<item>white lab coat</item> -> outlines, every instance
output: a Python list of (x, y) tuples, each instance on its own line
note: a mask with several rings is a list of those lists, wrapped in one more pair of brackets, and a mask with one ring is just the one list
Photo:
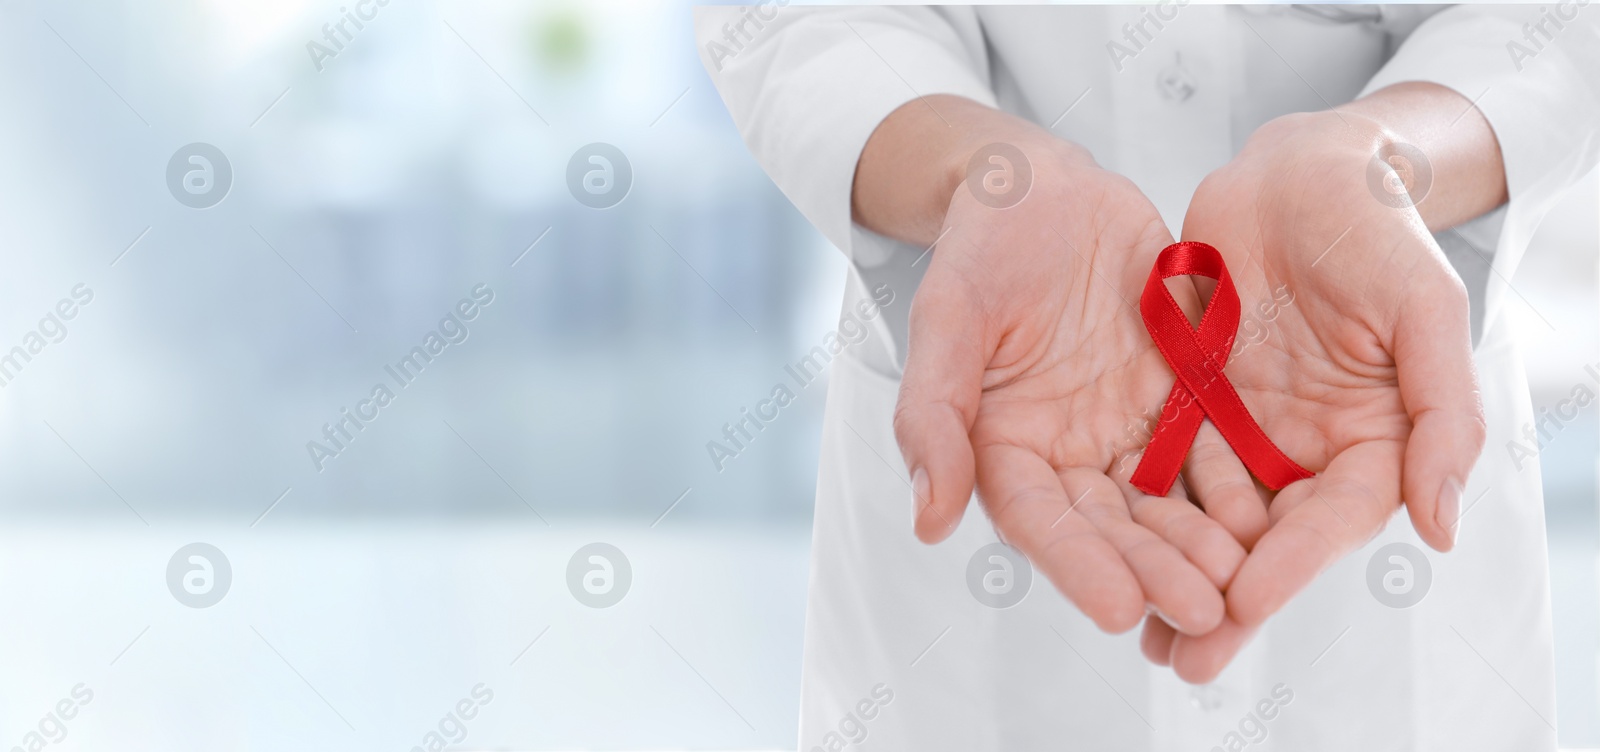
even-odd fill
[[(1502, 752), (1555, 749), (1553, 658), (1541, 487), (1534, 462), (1517, 471), (1504, 447), (1532, 419), (1523, 371), (1502, 312), (1508, 280), (1540, 218), (1561, 193), (1594, 165), (1600, 148), (1600, 6), (1337, 8), (1175, 6), (799, 8), (769, 2), (754, 9), (698, 8), (695, 21), (703, 61), (752, 152), (787, 196), (852, 261), (845, 310), (884, 284), (897, 292), (868, 340), (832, 364), (819, 473), (803, 673), (800, 749), (931, 750), (1418, 750)], [(1001, 611), (982, 604), (968, 592), (967, 562), (996, 535), (976, 504), (950, 540), (929, 548), (912, 538), (910, 491), (891, 428), (912, 293), (927, 263), (913, 264), (924, 250), (888, 240), (851, 223), (850, 190), (859, 150), (883, 116), (919, 95), (954, 93), (1019, 114), (1087, 147), (1101, 164), (1132, 179), (1153, 201), (1175, 234), (1199, 180), (1231, 158), (1258, 125), (1283, 113), (1322, 109), (1399, 81), (1439, 82), (1478, 102), (1501, 142), (1511, 203), (1462, 227), (1438, 238), (1472, 293), (1476, 355), (1490, 437), (1466, 489), (1457, 550), (1445, 556), (1427, 550), (1433, 581), (1421, 603), (1403, 610), (1381, 604), (1367, 588), (1367, 564), (1378, 547), (1399, 540), (1426, 549), (1402, 513), (1371, 544), (1337, 564), (1275, 616), (1214, 684), (1194, 688), (1141, 658), (1134, 635), (1104, 635), (1038, 576), (1021, 604)], [(1107, 42), (1124, 40), (1124, 26), (1159, 10), (1164, 21), (1137, 53), (1115, 64)], [(1540, 49), (1527, 42), (1525, 23), (1538, 23), (1544, 7), (1571, 16)], [(1535, 53), (1514, 62), (1512, 41)]]

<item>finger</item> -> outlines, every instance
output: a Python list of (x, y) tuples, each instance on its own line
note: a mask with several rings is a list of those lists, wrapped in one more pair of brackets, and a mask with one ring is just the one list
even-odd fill
[(1224, 591), (1246, 557), (1246, 550), (1230, 531), (1186, 498), (1144, 496), (1130, 486), (1123, 491), (1136, 494), (1128, 504), (1135, 522), (1153, 532), (1175, 548), (1207, 577), (1214, 589)]
[(1223, 591), (1236, 572), (1247, 552), (1230, 532), (1200, 509), (1191, 498), (1184, 483), (1175, 483), (1165, 496), (1148, 496), (1131, 484), (1132, 469), (1127, 462), (1114, 465), (1111, 474), (1122, 491), (1134, 521), (1155, 533), (1178, 550), (1207, 577), (1219, 592)]
[(1238, 653), (1252, 639), (1258, 628), (1248, 628), (1229, 618), (1211, 632), (1201, 636), (1176, 635), (1170, 650), (1170, 664), (1180, 679), (1193, 684), (1204, 684), (1215, 680)]
[(1269, 525), (1267, 506), (1257, 488), (1255, 481), (1232, 448), (1223, 438), (1218, 430), (1209, 421), (1201, 424), (1185, 464), (1184, 476), (1190, 496), (1205, 509), (1205, 513), (1224, 527), (1247, 550), (1253, 547)]
[(1220, 591), (1197, 566), (1189, 561), (1177, 548), (1131, 518), (1127, 499), (1111, 479), (1096, 470), (1081, 468), (1061, 472), (1062, 486), (1076, 499), (1081, 499), (1078, 510), (1116, 550), (1136, 578), (1150, 607), (1160, 612), (1164, 619), (1182, 632), (1198, 634), (1212, 630), (1224, 615), (1225, 606)]
[(1278, 494), (1271, 509), (1273, 522), (1239, 570), (1227, 593), (1228, 614), (1241, 625), (1253, 628), (1261, 624), (1339, 558), (1361, 546), (1381, 531), (1400, 502), (1397, 495), (1402, 449), (1395, 441), (1372, 441), (1356, 445), (1338, 454), (1321, 475), (1289, 485)]
[(947, 538), (961, 518), (974, 488), (974, 457), (968, 434), (976, 415), (989, 350), (983, 325), (984, 316), (971, 291), (954, 273), (947, 273), (936, 253), (912, 304), (906, 365), (894, 416), (895, 435), (913, 483), (915, 534), (929, 544)]
[(1461, 512), (1461, 499), (1466, 480), (1485, 443), (1486, 423), (1472, 359), (1468, 299), (1463, 284), (1445, 266), (1432, 279), (1413, 285), (1404, 299), (1395, 331), (1394, 353), (1402, 401), (1413, 425), (1405, 451), (1402, 495), (1416, 531), (1431, 547), (1444, 552), (1453, 547)]
[[(1145, 598), (1137, 579), (1112, 544), (1073, 506), (1059, 478), (1047, 462), (1032, 451), (1009, 445), (998, 444), (979, 447), (978, 480), (980, 496), (995, 524), (1007, 541), (1025, 554), (1053, 585), (1103, 631), (1120, 634), (1136, 626), (1144, 611)], [(1108, 480), (1098, 493), (1115, 493), (1115, 487)]]
[(1140, 642), (1141, 651), (1146, 658), (1156, 665), (1163, 666), (1171, 666), (1171, 651), (1177, 632), (1158, 616), (1153, 614), (1146, 616)]

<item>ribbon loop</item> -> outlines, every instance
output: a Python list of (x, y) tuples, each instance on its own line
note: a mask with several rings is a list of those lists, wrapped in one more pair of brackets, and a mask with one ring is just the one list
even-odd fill
[[(1158, 257), (1141, 297), (1140, 308), (1146, 328), (1176, 377), (1152, 437), (1131, 480), (1132, 485), (1150, 495), (1165, 495), (1173, 484), (1203, 419), (1209, 417), (1249, 471), (1272, 491), (1314, 475), (1287, 457), (1266, 435), (1248, 411), (1224, 371), (1240, 322), (1240, 300), (1221, 255), (1213, 246), (1198, 242), (1179, 242), (1165, 248)], [(1193, 327), (1163, 282), (1169, 277), (1188, 275), (1209, 277), (1218, 283), (1198, 328)]]

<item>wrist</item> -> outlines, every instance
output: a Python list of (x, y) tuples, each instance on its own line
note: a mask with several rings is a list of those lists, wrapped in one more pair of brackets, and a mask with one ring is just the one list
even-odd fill
[[(1363, 186), (1383, 208), (1413, 212), (1430, 231), (1438, 232), (1485, 213), (1507, 200), (1498, 146), (1485, 122), (1479, 132), (1465, 122), (1468, 114), (1451, 102), (1431, 102), (1423, 109), (1414, 101), (1397, 102), (1388, 96), (1373, 96), (1333, 110), (1282, 116), (1260, 127), (1244, 148), (1258, 168), (1287, 178), (1313, 179), (1324, 183), (1318, 191), (1341, 190), (1338, 186)], [(1455, 132), (1448, 123), (1458, 115), (1463, 121)], [(1463, 99), (1460, 107), (1471, 108)]]
[(974, 159), (982, 152), (997, 144), (1013, 147), (1020, 152), (1036, 174), (1040, 168), (1062, 170), (1072, 173), (1099, 167), (1087, 150), (1077, 144), (1054, 135), (1032, 123), (995, 110), (996, 117), (987, 117), (980, 127), (964, 128), (958, 137), (952, 140), (941, 159), (947, 198), (970, 177), (974, 169), (983, 167), (983, 161)]
[(1342, 109), (1292, 114), (1278, 117), (1261, 126), (1251, 137), (1245, 147), (1245, 151), (1262, 150), (1269, 152), (1271, 159), (1314, 159), (1346, 162), (1369, 159), (1381, 149), (1403, 142), (1402, 137), (1376, 118)]
[(871, 135), (858, 162), (852, 193), (852, 211), (856, 222), (878, 233), (914, 244), (930, 245), (941, 232), (949, 206), (972, 178), (982, 191), (983, 174), (993, 168), (986, 155), (994, 144), (1012, 155), (1006, 162), (1015, 161), (1018, 152), (1027, 165), (992, 163), (1028, 173), (1031, 178), (1098, 167), (1086, 149), (1054, 136), (1039, 126), (1015, 116), (957, 96), (935, 95), (909, 102), (891, 113)]
[(1508, 200), (1503, 155), (1489, 121), (1470, 99), (1442, 85), (1422, 82), (1409, 82), (1389, 86), (1340, 108), (1338, 113), (1377, 125), (1386, 138), (1379, 143), (1383, 157), (1393, 161), (1396, 155), (1412, 163), (1427, 185), (1414, 186), (1411, 194), (1418, 212), (1431, 231), (1440, 231), (1485, 213)]

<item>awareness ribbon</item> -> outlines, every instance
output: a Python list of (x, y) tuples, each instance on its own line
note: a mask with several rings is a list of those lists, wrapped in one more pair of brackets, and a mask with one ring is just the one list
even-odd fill
[[(1131, 479), (1132, 485), (1150, 495), (1166, 495), (1174, 482), (1203, 419), (1208, 417), (1251, 473), (1272, 491), (1294, 482), (1314, 475), (1290, 459), (1270, 440), (1249, 413), (1224, 371), (1240, 322), (1240, 300), (1220, 253), (1213, 246), (1198, 242), (1178, 242), (1161, 251), (1142, 294), (1140, 308), (1148, 332), (1177, 377), (1145, 453)], [(1167, 278), (1188, 275), (1209, 277), (1218, 283), (1197, 329), (1191, 324), (1163, 282)]]

